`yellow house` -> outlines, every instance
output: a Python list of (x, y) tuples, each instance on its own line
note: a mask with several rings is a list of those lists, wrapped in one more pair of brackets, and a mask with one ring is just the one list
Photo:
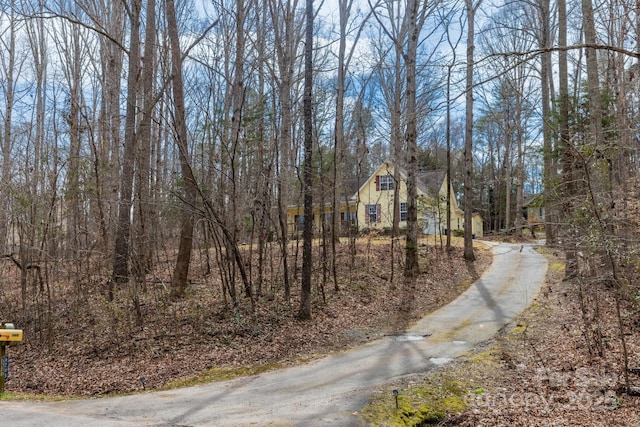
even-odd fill
[[(391, 162), (386, 161), (364, 182), (352, 199), (357, 207), (357, 218), (359, 228), (380, 229), (391, 229), (393, 222), (394, 214), (394, 198), (396, 185), (398, 185), (398, 211), (400, 228), (406, 227), (407, 213), (407, 172), (402, 168), (398, 169), (399, 181), (395, 181), (395, 168)], [(417, 173), (418, 215), (418, 225), (424, 234), (446, 234), (446, 201), (446, 170), (437, 170)], [(450, 206), (452, 231), (463, 230), (464, 212), (459, 208), (451, 186), (450, 192), (452, 196)], [(482, 237), (483, 223), (480, 215), (474, 214), (472, 225), (472, 232), (475, 237)]]
[[(339, 210), (339, 225), (341, 234), (347, 234), (350, 227), (353, 231), (357, 230), (356, 204), (352, 197), (357, 191), (360, 185), (366, 178), (358, 179), (346, 179), (344, 185), (339, 192), (340, 205)], [(314, 235), (320, 235), (322, 231), (329, 232), (331, 229), (333, 221), (333, 207), (330, 202), (324, 203), (318, 203), (317, 200), (321, 198), (316, 194), (314, 198), (313, 214), (314, 230)], [(288, 233), (290, 237), (301, 237), (304, 223), (304, 208), (301, 204), (288, 206), (287, 211)]]
[[(346, 233), (350, 227), (354, 230), (372, 229), (383, 230), (391, 230), (393, 223), (394, 198), (396, 185), (394, 165), (386, 160), (367, 178), (346, 180), (342, 193), (339, 213), (340, 219), (341, 233)], [(423, 234), (446, 234), (446, 170), (436, 170), (417, 174), (418, 212), (418, 225)], [(399, 167), (398, 196), (399, 228), (406, 228), (407, 222), (407, 172)], [(314, 232), (319, 235), (322, 230), (330, 230), (333, 211), (332, 206), (328, 203), (323, 205), (315, 204), (313, 210)], [(303, 208), (297, 205), (287, 207), (289, 236), (301, 235), (304, 220)], [(452, 231), (463, 230), (464, 212), (459, 208), (451, 186), (451, 227)], [(477, 214), (473, 215), (472, 232), (475, 237), (482, 237), (483, 223), (481, 216)]]

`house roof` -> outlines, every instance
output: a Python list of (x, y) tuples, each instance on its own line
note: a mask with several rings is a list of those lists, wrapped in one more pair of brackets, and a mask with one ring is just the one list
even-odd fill
[[(439, 192), (446, 177), (446, 170), (436, 170), (432, 171), (427, 171), (419, 172), (416, 177), (417, 191), (422, 194), (433, 196)], [(365, 186), (367, 182), (375, 176), (384, 166), (393, 167), (393, 163), (388, 160), (382, 163), (373, 173), (372, 175), (366, 178), (359, 178), (350, 183), (345, 181), (345, 190), (348, 194), (352, 194), (351, 199), (355, 199), (359, 191)], [(401, 167), (397, 167), (403, 179), (407, 179), (408, 174), (405, 168)]]
[(429, 194), (431, 195), (436, 194), (439, 192), (446, 177), (446, 170), (435, 170), (433, 171), (421, 172), (417, 174), (416, 178), (418, 189), (425, 194)]
[(344, 187), (340, 190), (341, 196), (342, 201), (345, 197), (349, 198), (353, 198), (363, 184), (366, 183), (369, 177), (358, 177), (354, 178), (346, 178), (344, 181)]
[[(423, 194), (432, 196), (438, 193), (442, 187), (444, 181), (446, 177), (446, 170), (434, 170), (432, 171), (426, 171), (418, 172), (416, 176), (416, 184), (419, 191)], [(408, 175), (407, 170), (399, 166), (399, 170), (405, 180)]]

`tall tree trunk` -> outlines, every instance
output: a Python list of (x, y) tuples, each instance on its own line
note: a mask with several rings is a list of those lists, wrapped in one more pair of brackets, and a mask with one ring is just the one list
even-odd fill
[(290, 273), (288, 249), (289, 245), (288, 226), (291, 225), (296, 231), (296, 224), (287, 224), (287, 207), (289, 199), (289, 190), (295, 158), (292, 135), (293, 119), (293, 107), (292, 96), (294, 80), (296, 50), (300, 39), (296, 25), (295, 14), (297, 6), (297, 0), (282, 3), (278, 0), (271, 0), (269, 4), (274, 35), (281, 42), (276, 45), (276, 60), (280, 74), (277, 82), (277, 86), (281, 111), (281, 126), (279, 134), (279, 145), (276, 156), (278, 222), (280, 235), (280, 248), (282, 260), (282, 269), (285, 297), (288, 302), (290, 295)]
[[(35, 129), (33, 163), (33, 175), (30, 187), (30, 193), (35, 199), (45, 186), (41, 181), (43, 174), (42, 168), (43, 164), (42, 154), (45, 149), (46, 137), (45, 127), (46, 113), (45, 106), (47, 90), (47, 60), (48, 56), (46, 28), (44, 19), (37, 17), (34, 21), (28, 23), (27, 31), (29, 35), (34, 64), (34, 76), (36, 81), (35, 98)], [(52, 224), (48, 220), (42, 233), (42, 240), (40, 248), (41, 253), (45, 253), (45, 247), (48, 236), (48, 231)], [(39, 203), (34, 203), (32, 207), (34, 213), (31, 218), (31, 228), (35, 230)], [(41, 2), (39, 13), (44, 12), (44, 6)], [(55, 199), (56, 195), (52, 190), (51, 198)]]
[(340, 226), (340, 221), (341, 189), (343, 188), (344, 172), (343, 168), (344, 156), (346, 148), (344, 118), (344, 108), (346, 69), (346, 52), (347, 36), (346, 32), (351, 10), (352, 0), (338, 0), (339, 14), (339, 34), (337, 79), (336, 96), (336, 109), (334, 139), (333, 182), (332, 197), (333, 209), (331, 228), (331, 268), (335, 292), (339, 290), (336, 262), (336, 246), (339, 240)]
[[(511, 183), (512, 179), (511, 175), (512, 171), (511, 162), (511, 155), (512, 137), (513, 135), (510, 121), (513, 113), (508, 106), (507, 113), (507, 117), (505, 117), (505, 147), (502, 171), (504, 191), (504, 228), (510, 233), (512, 225), (511, 220)], [(510, 104), (510, 99), (506, 101)]]
[(554, 211), (551, 200), (554, 175), (554, 160), (552, 142), (552, 131), (550, 123), (551, 119), (551, 60), (551, 52), (546, 50), (551, 46), (550, 27), (551, 23), (550, 14), (550, 0), (541, 0), (541, 9), (542, 31), (541, 35), (540, 46), (544, 51), (541, 58), (541, 90), (543, 138), (543, 157), (544, 167), (543, 171), (544, 199), (543, 205), (545, 209), (544, 225), (546, 242), (547, 245), (553, 245), (555, 242), (553, 221), (551, 219)]
[[(602, 107), (600, 91), (597, 51), (594, 47), (586, 47), (586, 54), (587, 85), (589, 101), (589, 116), (590, 130), (592, 134), (591, 140), (594, 141), (596, 146), (604, 142), (602, 131)], [(594, 46), (597, 42), (593, 6), (591, 0), (582, 0), (583, 28), (586, 46)]]
[(122, 82), (121, 78), (123, 66), (124, 53), (120, 46), (124, 40), (125, 16), (124, 4), (119, 1), (107, 4), (105, 14), (109, 19), (105, 25), (110, 35), (115, 38), (116, 42), (105, 36), (100, 38), (100, 52), (103, 65), (103, 79), (101, 91), (102, 102), (99, 125), (98, 159), (99, 173), (95, 176), (101, 178), (100, 192), (103, 196), (98, 200), (105, 205), (104, 218), (101, 225), (102, 231), (103, 251), (110, 251), (110, 241), (114, 236), (109, 232), (113, 232), (112, 225), (118, 218), (119, 210), (119, 188), (121, 184), (119, 174), (121, 159), (120, 154), (122, 123), (120, 107), (121, 101), (120, 97)]
[(393, 211), (392, 223), (390, 264), (391, 270), (390, 282), (393, 283), (395, 278), (396, 246), (401, 246), (397, 240), (400, 233), (399, 226), (400, 218), (399, 214), (401, 171), (400, 167), (405, 165), (406, 160), (403, 155), (403, 139), (404, 133), (402, 125), (402, 47), (399, 43), (394, 43), (395, 52), (394, 71), (392, 97), (391, 122), (391, 147), (394, 164), (394, 178)]
[(80, 182), (80, 150), (82, 130), (81, 117), (81, 106), (82, 100), (81, 81), (82, 67), (80, 31), (76, 26), (72, 26), (65, 38), (65, 46), (68, 50), (66, 56), (68, 71), (67, 77), (70, 97), (69, 114), (67, 118), (69, 129), (69, 165), (67, 181), (66, 204), (68, 222), (66, 231), (67, 235), (69, 254), (75, 262), (78, 254), (83, 245), (83, 235), (81, 231), (81, 224), (80, 201), (81, 197)]
[[(33, 159), (32, 163), (34, 172), (29, 191), (34, 201), (39, 198), (48, 199), (48, 206), (46, 201), (32, 204), (30, 223), (32, 241), (36, 243), (36, 236), (40, 237), (38, 252), (40, 258), (45, 259), (53, 253), (48, 251), (48, 247), (51, 243), (50, 234), (54, 226), (55, 216), (51, 213), (58, 201), (55, 184), (48, 188), (51, 193), (46, 193), (47, 185), (47, 175), (46, 168), (51, 167), (44, 154), (48, 151), (46, 147), (46, 102), (48, 90), (47, 78), (48, 52), (48, 42), (45, 18), (37, 18), (27, 24), (34, 64), (34, 72), (36, 80), (35, 101), (35, 131)], [(51, 349), (54, 335), (54, 328), (52, 304), (52, 295), (47, 281), (46, 293), (41, 284), (40, 293), (43, 297), (43, 303), (44, 313), (36, 315), (44, 319), (39, 332), (45, 336), (41, 338)], [(42, 17), (45, 5), (41, 1), (38, 5), (38, 11)], [(38, 232), (40, 220), (44, 223), (44, 229)], [(45, 261), (44, 270), (48, 269)]]
[(185, 105), (182, 71), (182, 55), (180, 45), (174, 0), (165, 0), (167, 27), (171, 48), (172, 76), (172, 85), (174, 104), (174, 134), (179, 154), (182, 177), (184, 181), (184, 195), (179, 246), (175, 267), (173, 273), (171, 287), (174, 297), (182, 297), (186, 290), (192, 250), (194, 213), (197, 191), (195, 179), (190, 165), (187, 136)]
[(152, 227), (154, 223), (155, 211), (151, 202), (150, 173), (153, 113), (155, 108), (154, 83), (156, 75), (156, 51), (157, 47), (156, 38), (156, 0), (147, 0), (146, 13), (144, 55), (144, 66), (141, 72), (143, 101), (142, 112), (142, 119), (139, 127), (138, 144), (137, 177), (136, 181), (137, 205), (136, 255), (134, 261), (134, 271), (141, 278), (151, 270), (153, 257), (153, 238)]
[(474, 261), (475, 257), (473, 249), (472, 218), (473, 218), (473, 197), (472, 184), (473, 162), (473, 85), (475, 36), (474, 35), (474, 20), (476, 8), (480, 5), (481, 0), (474, 6), (472, 0), (466, 0), (467, 24), (468, 24), (467, 39), (467, 55), (466, 78), (466, 109), (465, 142), (464, 158), (465, 168), (464, 191), (464, 258), (468, 261)]
[[(15, 78), (16, 56), (16, 27), (17, 19), (16, 15), (15, 1), (11, 0), (9, 4), (8, 16), (9, 24), (8, 32), (9, 38), (7, 45), (6, 58), (3, 62), (5, 79), (4, 86), (5, 107), (2, 140), (2, 167), (0, 187), (0, 196), (3, 201), (9, 200), (11, 186), (11, 167), (12, 163), (11, 159), (12, 141), (13, 111), (15, 100)], [(9, 206), (5, 203), (0, 209), (0, 247), (3, 254), (11, 251), (8, 241), (9, 235), (8, 229), (9, 215)], [(23, 309), (25, 302), (23, 301)]]
[(447, 168), (446, 177), (447, 194), (446, 197), (446, 245), (447, 251), (451, 251), (451, 199), (453, 196), (451, 190), (452, 181), (451, 178), (452, 165), (451, 152), (451, 80), (453, 68), (455, 67), (457, 58), (456, 53), (457, 47), (462, 39), (462, 34), (459, 34), (458, 39), (453, 43), (450, 36), (449, 31), (447, 31), (447, 39), (451, 52), (451, 62), (447, 67), (446, 95), (447, 99), (446, 124), (446, 170)]
[(303, 251), (300, 306), (298, 317), (303, 320), (311, 319), (311, 280), (312, 260), (313, 220), (313, 199), (312, 195), (313, 187), (313, 170), (312, 166), (313, 146), (312, 88), (313, 80), (313, 27), (314, 21), (313, 0), (306, 0), (306, 24), (304, 57), (305, 61), (304, 76), (303, 110), (304, 130), (304, 170), (303, 185), (304, 207)]
[(418, 24), (418, 12), (419, 4), (418, 0), (409, 0), (407, 8), (408, 18), (408, 32), (407, 53), (405, 57), (406, 79), (406, 101), (407, 127), (406, 131), (407, 153), (408, 158), (407, 165), (407, 230), (405, 254), (405, 277), (416, 277), (420, 272), (418, 260), (417, 192), (417, 118), (416, 95), (416, 68), (417, 48), (420, 31)]
[(256, 284), (256, 293), (259, 297), (262, 293), (262, 287), (264, 276), (266, 247), (270, 238), (270, 229), (268, 219), (271, 204), (269, 196), (272, 170), (271, 165), (266, 159), (270, 157), (266, 154), (267, 150), (266, 119), (266, 111), (265, 104), (266, 100), (265, 91), (265, 71), (267, 58), (265, 52), (265, 43), (267, 23), (266, 12), (266, 5), (262, 4), (262, 7), (256, 11), (256, 22), (258, 62), (257, 68), (258, 76), (258, 139), (262, 144), (258, 151), (258, 161), (260, 169), (260, 175), (262, 178), (259, 183), (259, 188), (257, 192), (259, 196), (258, 203), (258, 268)]
[[(516, 204), (514, 224), (515, 230), (515, 235), (522, 236), (523, 220), (522, 210), (523, 206), (524, 176), (524, 142), (525, 134), (522, 123), (523, 119), (522, 102), (522, 95), (519, 90), (517, 94), (516, 107), (517, 128), (516, 132), (517, 152), (516, 187)], [(522, 83), (522, 80), (517, 81)]]
[[(609, 197), (610, 205), (613, 206), (612, 183), (612, 162), (610, 150), (607, 149), (603, 131), (602, 120), (603, 117), (597, 54), (597, 50), (592, 47), (586, 47), (586, 66), (587, 76), (589, 127), (590, 133), (589, 139), (596, 152), (602, 152), (602, 160), (606, 161), (606, 169), (601, 171), (596, 168), (591, 172), (595, 174), (601, 179), (604, 191)], [(583, 28), (585, 43), (589, 46), (594, 46), (597, 42), (597, 35), (595, 27), (593, 5), (591, 0), (582, 0)], [(594, 209), (600, 209), (597, 198), (593, 198)], [(619, 151), (621, 147), (616, 147), (615, 150)], [(612, 234), (614, 229), (609, 229)]]
[(136, 145), (136, 117), (138, 90), (137, 83), (140, 65), (140, 22), (141, 0), (132, 0), (129, 11), (130, 27), (130, 41), (125, 122), (124, 149), (120, 186), (120, 192), (118, 210), (118, 218), (115, 241), (112, 279), (108, 297), (113, 298), (113, 283), (126, 283), (129, 279), (129, 250), (131, 226), (130, 214), (132, 203), (133, 182)]
[[(244, 76), (245, 46), (245, 4), (244, 0), (236, 0), (236, 37), (234, 67), (234, 77), (232, 93), (232, 103), (233, 107), (232, 124), (232, 134), (233, 156), (231, 160), (231, 196), (230, 200), (231, 208), (232, 233), (234, 242), (238, 240), (238, 223), (237, 218), (240, 216), (238, 212), (238, 196), (239, 170), (237, 155), (240, 145), (241, 134), (243, 125), (243, 107), (245, 100)], [(253, 301), (253, 295), (250, 283), (245, 282), (245, 296), (249, 298)]]
[(455, 53), (453, 53), (452, 65), (448, 67), (447, 78), (447, 101), (446, 124), (446, 184), (447, 188), (446, 201), (446, 245), (447, 251), (451, 251), (451, 196), (452, 198), (451, 189), (451, 171), (452, 167), (451, 160), (451, 76), (453, 65), (455, 62)]
[[(382, 83), (382, 88), (387, 106), (390, 112), (390, 138), (391, 154), (394, 167), (394, 183), (391, 242), (391, 253), (389, 259), (391, 269), (390, 282), (394, 282), (396, 258), (395, 254), (397, 237), (400, 233), (399, 227), (400, 217), (399, 213), (400, 199), (401, 168), (405, 167), (407, 160), (403, 148), (407, 135), (402, 123), (403, 113), (403, 80), (406, 81), (406, 77), (403, 73), (403, 62), (406, 58), (404, 51), (407, 34), (407, 22), (408, 12), (402, 15), (403, 2), (380, 2), (380, 6), (383, 12), (373, 11), (374, 16), (383, 30), (393, 43), (393, 70), (389, 73), (380, 72)], [(380, 52), (382, 64), (387, 53)], [(388, 20), (381, 19), (381, 14), (388, 16)]]
[[(567, 17), (566, 0), (558, 0), (558, 42), (559, 52), (558, 56), (559, 74), (559, 149), (562, 166), (562, 174), (563, 194), (560, 216), (564, 222), (572, 215), (573, 210), (574, 182), (574, 156), (569, 131), (569, 100), (568, 77), (568, 61), (566, 49), (567, 45)], [(565, 224), (563, 228), (566, 261), (565, 276), (570, 277), (576, 273), (576, 251), (566, 244), (568, 228)]]

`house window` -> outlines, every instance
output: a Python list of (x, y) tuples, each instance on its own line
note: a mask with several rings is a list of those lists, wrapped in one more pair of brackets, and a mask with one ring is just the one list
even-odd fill
[(394, 190), (395, 186), (395, 182), (393, 176), (389, 174), (385, 175), (381, 175), (379, 178), (379, 185), (380, 191), (393, 190)]
[(348, 222), (349, 221), (354, 222), (356, 218), (356, 213), (354, 212), (349, 213), (347, 212), (342, 212), (341, 216), (341, 220), (344, 222)]
[(379, 215), (379, 205), (374, 204), (370, 204), (365, 206), (366, 220), (366, 222), (370, 223), (374, 223), (379, 221), (380, 220)]
[(407, 203), (405, 202), (401, 202), (400, 205), (400, 221), (403, 222), (403, 221), (407, 221)]

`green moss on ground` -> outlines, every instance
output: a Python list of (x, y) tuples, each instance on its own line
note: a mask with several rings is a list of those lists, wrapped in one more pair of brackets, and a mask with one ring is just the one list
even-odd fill
[(369, 404), (362, 411), (360, 415), (368, 425), (386, 427), (420, 426), (440, 423), (449, 416), (461, 413), (466, 409), (467, 405), (465, 398), (469, 390), (467, 386), (444, 375), (437, 375), (420, 384), (398, 389), (397, 408), (395, 398), (391, 389), (387, 394), (374, 397)]

